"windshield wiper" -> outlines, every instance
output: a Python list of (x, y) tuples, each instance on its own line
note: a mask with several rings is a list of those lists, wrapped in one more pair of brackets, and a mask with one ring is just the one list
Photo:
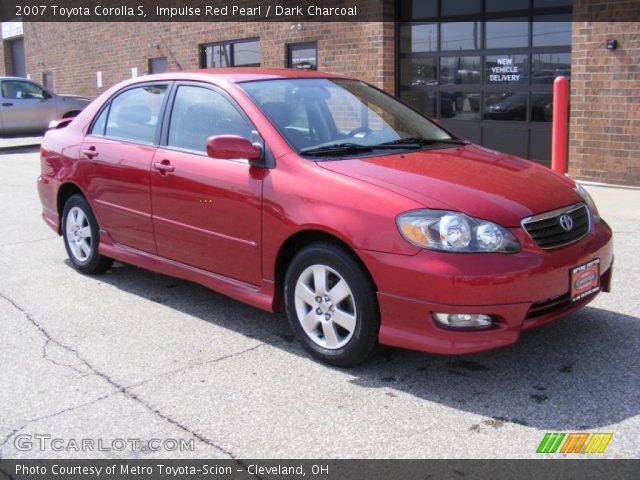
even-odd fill
[(373, 147), (354, 143), (338, 143), (340, 144), (335, 144), (302, 149), (299, 154), (315, 156), (320, 156), (336, 154), (364, 153), (373, 151)]
[(448, 139), (428, 139), (417, 137), (407, 137), (387, 142), (374, 146), (375, 148), (384, 147), (417, 147), (428, 145), (439, 144), (466, 145), (468, 142), (462, 140), (450, 138)]

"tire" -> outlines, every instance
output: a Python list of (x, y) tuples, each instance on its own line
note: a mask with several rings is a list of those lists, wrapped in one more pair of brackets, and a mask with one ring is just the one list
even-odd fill
[(99, 228), (97, 222), (87, 201), (84, 197), (78, 194), (74, 194), (65, 202), (61, 222), (61, 229), (63, 234), (64, 244), (71, 263), (76, 270), (86, 274), (94, 274), (101, 273), (109, 269), (113, 263), (113, 259), (98, 254), (99, 234)]
[(289, 266), (285, 277), (284, 288), (285, 309), (290, 325), (308, 351), (316, 358), (329, 364), (345, 367), (357, 365), (366, 359), (376, 344), (379, 330), (380, 318), (375, 289), (367, 274), (350, 252), (331, 243), (322, 242), (312, 244), (300, 251), (294, 258)]

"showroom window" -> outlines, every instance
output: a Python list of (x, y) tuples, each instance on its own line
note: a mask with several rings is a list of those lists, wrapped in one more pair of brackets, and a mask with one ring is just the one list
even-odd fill
[[(400, 0), (398, 7), (397, 42), (398, 48), (397, 73), (397, 93), (402, 100), (426, 114), (443, 120), (443, 125), (474, 142), (501, 148), (527, 157), (542, 159), (550, 133), (553, 80), (559, 76), (571, 77), (571, 0), (467, 0), (456, 2), (445, 0)], [(505, 134), (504, 127), (514, 129), (514, 135)], [(526, 133), (525, 129), (535, 129), (534, 133)]]
[(201, 45), (200, 49), (201, 55), (201, 68), (247, 67), (260, 67), (260, 43), (259, 39), (247, 39), (228, 42), (222, 42), (206, 44)]

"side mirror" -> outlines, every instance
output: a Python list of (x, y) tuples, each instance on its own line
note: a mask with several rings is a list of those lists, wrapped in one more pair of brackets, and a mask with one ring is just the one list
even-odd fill
[(219, 136), (213, 136), (208, 138), (206, 144), (206, 150), (209, 157), (221, 159), (247, 159), (253, 166), (262, 158), (262, 149), (259, 144), (253, 144), (246, 138), (234, 135), (221, 135)]
[(44, 90), (43, 91), (43, 99), (46, 100), (52, 98), (52, 96), (48, 91)]

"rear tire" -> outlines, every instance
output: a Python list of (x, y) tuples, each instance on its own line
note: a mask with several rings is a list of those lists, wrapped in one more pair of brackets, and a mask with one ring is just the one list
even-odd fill
[(375, 289), (363, 268), (349, 251), (330, 243), (322, 242), (312, 244), (302, 250), (294, 257), (286, 273), (284, 285), (285, 308), (290, 325), (308, 351), (316, 358), (333, 365), (345, 367), (357, 365), (366, 359), (377, 343), (380, 321)]
[(61, 226), (65, 247), (72, 265), (77, 270), (86, 274), (95, 274), (104, 272), (112, 266), (114, 260), (99, 254), (98, 250), (99, 240), (99, 228), (97, 222), (87, 201), (82, 195), (74, 194), (65, 202), (61, 222)]

